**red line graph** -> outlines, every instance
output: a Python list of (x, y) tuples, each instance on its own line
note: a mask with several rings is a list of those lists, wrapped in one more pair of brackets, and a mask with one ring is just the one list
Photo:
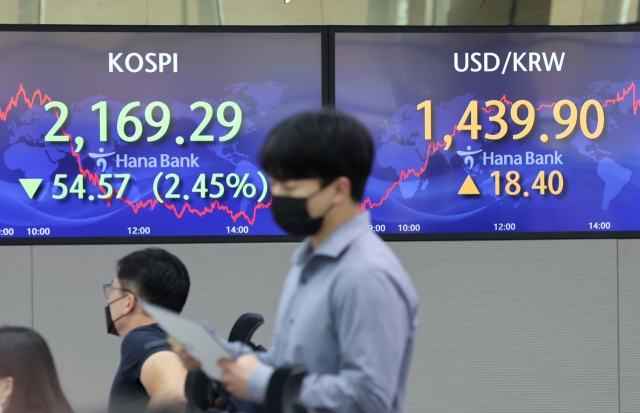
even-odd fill
[[(401, 183), (406, 180), (411, 176), (418, 178), (426, 171), (429, 161), (431, 155), (436, 153), (438, 149), (446, 146), (445, 143), (439, 143), (429, 142), (426, 154), (426, 158), (423, 166), (417, 171), (412, 168), (405, 171), (400, 171), (399, 179), (392, 184), (387, 190), (385, 194), (379, 201), (374, 203), (370, 198), (367, 198), (361, 203), (360, 208), (363, 212), (367, 208), (372, 209), (381, 206), (389, 197), (392, 191)], [(640, 102), (636, 97), (636, 85), (632, 82), (629, 86), (623, 89), (622, 92), (617, 92), (615, 98), (605, 100), (602, 104), (602, 108), (622, 102), (625, 98), (631, 94), (633, 103), (633, 113), (636, 115), (640, 106)], [(558, 102), (544, 103), (534, 108), (537, 112), (544, 108), (549, 109), (555, 106)], [(504, 94), (499, 100), (507, 105), (514, 105)], [(496, 106), (489, 108), (479, 107), (484, 113), (489, 113), (496, 109)], [(449, 135), (453, 138), (456, 134), (458, 130), (456, 125), (454, 125), (452, 133)]]
[[(242, 211), (236, 213), (216, 200), (201, 210), (194, 208), (186, 202), (179, 208), (174, 204), (170, 204), (165, 201), (162, 205), (173, 212), (179, 220), (187, 212), (201, 217), (217, 210), (227, 213), (235, 223), (240, 218), (244, 218), (250, 225), (254, 225), (258, 210), (268, 208), (271, 204), (271, 200), (267, 203), (260, 203), (255, 206), (251, 217)], [(417, 171), (413, 168), (400, 172), (399, 179), (392, 184), (378, 202), (373, 202), (370, 198), (366, 198), (361, 204), (361, 210), (371, 209), (381, 206), (389, 197), (391, 193), (398, 185), (412, 176), (419, 178), (427, 169), (429, 161), (431, 155), (436, 153), (439, 149), (445, 147), (445, 143), (438, 143), (430, 142), (427, 149), (424, 165)], [(9, 102), (4, 110), (0, 109), (0, 119), (6, 121), (8, 113), (20, 103), (20, 97), (31, 109), (38, 99), (39, 105), (43, 106), (52, 100), (48, 95), (44, 94), (38, 89), (32, 94), (31, 98), (28, 97), (23, 85), (21, 84), (18, 91), (14, 97), (10, 98)], [(624, 101), (628, 95), (632, 96), (634, 116), (640, 107), (640, 102), (636, 96), (636, 85), (632, 82), (629, 86), (617, 93), (615, 98), (605, 100), (602, 104), (603, 108)], [(99, 185), (100, 175), (92, 172), (82, 166), (81, 157), (73, 147), (71, 135), (63, 131), (65, 135), (69, 137), (72, 156), (77, 160), (79, 172), (104, 193), (106, 193), (105, 189)], [(118, 198), (124, 203), (130, 207), (136, 215), (141, 209), (149, 208), (152, 210), (159, 204), (157, 199), (140, 200), (135, 203), (125, 198)], [(539, 104), (534, 110), (538, 111), (544, 108), (553, 108), (557, 102)], [(508, 105), (514, 105), (504, 94), (499, 100)], [(486, 113), (493, 112), (494, 108), (480, 108)], [(455, 136), (458, 130), (455, 124), (450, 137)], [(111, 197), (107, 201), (107, 205), (110, 206)]]
[(360, 208), (363, 212), (368, 206), (370, 210), (381, 205), (387, 200), (391, 193), (399, 184), (407, 179), (412, 175), (418, 178), (426, 171), (431, 154), (437, 152), (438, 149), (445, 147), (445, 143), (438, 143), (430, 142), (427, 149), (427, 153), (425, 163), (419, 171), (415, 171), (415, 169), (411, 168), (406, 171), (401, 171), (400, 174), (399, 180), (395, 181), (387, 190), (385, 195), (376, 203), (372, 203), (371, 198), (366, 198), (361, 204)]
[[(217, 210), (227, 213), (234, 222), (241, 218), (245, 219), (249, 225), (254, 225), (258, 210), (268, 208), (271, 204), (271, 200), (267, 203), (258, 203), (254, 208), (251, 217), (243, 211), (235, 212), (223, 204), (216, 200), (201, 210), (194, 208), (187, 203), (179, 207), (174, 204), (170, 204), (165, 201), (162, 205), (167, 209), (172, 211), (179, 220), (186, 212), (201, 217), (205, 215), (210, 214)], [(39, 88), (32, 94), (31, 98), (28, 97), (23, 85), (21, 83), (19, 89), (15, 96), (10, 99), (5, 109), (0, 108), (0, 119), (6, 121), (8, 113), (20, 103), (20, 99), (26, 103), (29, 108), (32, 108), (38, 98), (39, 105), (43, 106), (47, 103), (52, 101), (51, 96), (42, 93)], [(83, 167), (80, 154), (76, 153), (72, 143), (73, 141), (71, 135), (63, 131), (64, 135), (69, 137), (72, 156), (76, 158), (79, 171), (94, 187), (98, 187), (101, 192), (106, 193), (105, 189), (99, 185), (100, 177), (99, 173), (93, 173), (89, 170)], [(126, 198), (115, 198), (120, 200), (131, 208), (136, 215), (142, 209), (149, 208), (152, 210), (156, 207), (159, 201), (156, 199), (141, 200), (134, 203)], [(113, 195), (107, 199), (107, 205), (110, 206)], [(116, 189), (113, 194), (117, 193)]]

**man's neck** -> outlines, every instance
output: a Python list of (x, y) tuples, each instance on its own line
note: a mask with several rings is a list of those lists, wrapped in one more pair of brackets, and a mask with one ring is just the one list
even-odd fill
[(348, 221), (360, 214), (361, 212), (359, 204), (355, 203), (348, 203), (350, 204), (335, 209), (324, 218), (322, 227), (319, 232), (310, 237), (311, 245), (314, 250), (318, 248), (327, 238), (341, 226)]
[(144, 314), (138, 314), (133, 316), (127, 325), (122, 328), (123, 331), (119, 331), (119, 335), (124, 338), (128, 333), (137, 328), (150, 325), (155, 323), (156, 321)]

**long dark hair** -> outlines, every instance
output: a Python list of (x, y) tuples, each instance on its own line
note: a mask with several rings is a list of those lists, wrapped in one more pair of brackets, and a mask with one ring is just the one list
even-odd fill
[(61, 388), (52, 355), (44, 339), (36, 332), (30, 328), (5, 326), (0, 328), (0, 378), (13, 377), (13, 390), (6, 413), (74, 413)]

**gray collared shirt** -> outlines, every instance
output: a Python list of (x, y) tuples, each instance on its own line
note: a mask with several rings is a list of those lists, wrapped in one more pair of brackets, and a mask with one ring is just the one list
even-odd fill
[(280, 301), (271, 350), (258, 356), (264, 362), (253, 373), (248, 384), (248, 397), (254, 402), (263, 403), (270, 377), (275, 367), (304, 364), (310, 372), (303, 382), (300, 400), (309, 412), (352, 412), (373, 413), (402, 412), (417, 323), (418, 298), (412, 282), (395, 255), (380, 238), (369, 230), (370, 215), (365, 211), (342, 225), (314, 251), (308, 238), (303, 242), (292, 257), (293, 264), (286, 280)]

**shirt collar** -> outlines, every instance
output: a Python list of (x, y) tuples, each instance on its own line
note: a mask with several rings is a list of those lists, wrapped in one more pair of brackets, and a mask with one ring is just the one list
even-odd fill
[(312, 250), (310, 237), (306, 237), (300, 246), (297, 248), (292, 257), (293, 264), (300, 264), (310, 256), (315, 256), (319, 255), (334, 258), (338, 257), (356, 238), (369, 231), (370, 219), (370, 215), (368, 210), (357, 215), (344, 223), (333, 232), (316, 250)]

